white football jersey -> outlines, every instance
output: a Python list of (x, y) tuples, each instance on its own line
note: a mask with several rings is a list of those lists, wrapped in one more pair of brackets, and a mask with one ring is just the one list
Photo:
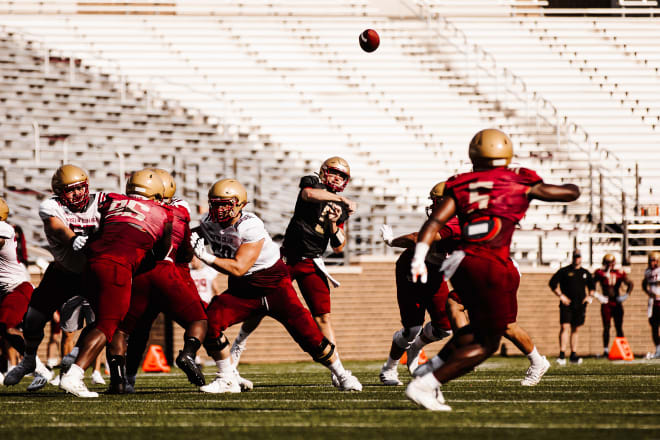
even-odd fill
[(657, 299), (660, 299), (660, 267), (653, 269), (649, 269), (647, 268), (645, 272), (644, 277), (647, 283), (648, 289), (651, 293), (655, 295)]
[(266, 229), (262, 221), (254, 214), (243, 210), (241, 218), (234, 225), (224, 228), (218, 223), (210, 220), (208, 213), (205, 214), (201, 220), (200, 227), (202, 231), (202, 235), (210, 246), (214, 255), (219, 258), (233, 258), (241, 244), (246, 243), (252, 243), (264, 239), (264, 243), (258, 258), (245, 275), (249, 275), (255, 272), (271, 267), (279, 260), (280, 256), (279, 246), (273, 242)]
[[(90, 200), (86, 209), (82, 212), (74, 212), (60, 202), (55, 195), (45, 200), (40, 204), (39, 213), (42, 220), (46, 220), (51, 217), (55, 217), (59, 219), (77, 235), (90, 235), (98, 230), (100, 222), (100, 214), (98, 208), (98, 204), (105, 199), (105, 193), (90, 193)], [(66, 269), (76, 273), (81, 273), (85, 267), (86, 259), (83, 252), (74, 252), (69, 242), (63, 244), (53, 237), (47, 235), (47, 240), (49, 244), (49, 249), (55, 260), (62, 264)]]
[(18, 261), (16, 236), (14, 228), (9, 224), (4, 221), (0, 221), (0, 238), (4, 239), (5, 243), (0, 250), (0, 297), (4, 294), (12, 291), (19, 285), (24, 282), (29, 281), (29, 277), (25, 266)]
[(209, 304), (214, 295), (212, 286), (213, 280), (217, 277), (219, 273), (211, 267), (205, 265), (200, 269), (191, 269), (190, 272), (191, 277), (195, 283), (200, 297), (206, 304)]

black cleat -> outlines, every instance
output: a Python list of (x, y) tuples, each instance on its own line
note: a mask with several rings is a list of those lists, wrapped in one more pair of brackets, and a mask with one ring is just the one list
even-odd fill
[(190, 383), (198, 386), (202, 386), (206, 384), (204, 375), (199, 367), (195, 362), (194, 358), (187, 354), (182, 351), (180, 351), (175, 361), (177, 366), (184, 372), (185, 372)]
[(124, 380), (123, 379), (119, 381), (111, 381), (110, 385), (107, 391), (106, 390), (106, 394), (127, 394)]

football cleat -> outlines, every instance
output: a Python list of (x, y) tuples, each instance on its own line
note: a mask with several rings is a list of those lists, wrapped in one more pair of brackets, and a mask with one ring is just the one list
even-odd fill
[(44, 387), (48, 382), (48, 380), (44, 377), (39, 374), (35, 374), (35, 376), (32, 382), (28, 385), (27, 390), (28, 391), (30, 392), (37, 391)]
[(583, 359), (580, 357), (577, 357), (573, 358), (569, 358), (570, 363), (576, 365), (580, 365), (583, 363)]
[(29, 374), (34, 372), (36, 367), (36, 357), (24, 357), (16, 366), (7, 372), (4, 378), (3, 382), (5, 386), (12, 386), (18, 384), (25, 375)]
[(47, 368), (41, 361), (37, 355), (36, 360), (36, 362), (35, 373), (44, 377), (47, 381), (52, 379), (54, 375), (52, 371)]
[(567, 364), (567, 360), (564, 358), (557, 358), (556, 361), (557, 364), (561, 366), (566, 366)]
[(254, 386), (252, 381), (249, 380), (242, 377), (239, 373), (237, 369), (236, 370), (235, 368), (234, 373), (238, 381), (241, 391), (242, 392), (244, 392), (252, 390)]
[(241, 356), (246, 347), (246, 341), (245, 341), (241, 344), (237, 344), (234, 340), (234, 342), (231, 347), (230, 351), (231, 357), (231, 362), (233, 367), (237, 367), (240, 361)]
[(439, 386), (432, 388), (423, 381), (421, 377), (419, 377), (412, 380), (407, 387), (405, 393), (408, 398), (419, 405), (431, 411), (451, 411), (451, 407), (446, 404), (444, 397)]
[(127, 394), (131, 394), (135, 393), (135, 390), (136, 376), (126, 376), (125, 379), (125, 385), (124, 383), (125, 389), (125, 393)]
[(333, 387), (338, 388), (340, 387), (340, 383), (339, 380), (335, 374), (331, 372), (331, 382)]
[(61, 374), (57, 374), (53, 379), (49, 381), (50, 384), (56, 387), (59, 387), (61, 376)]
[(98, 370), (94, 370), (91, 377), (92, 384), (100, 385), (104, 385), (106, 382), (103, 377), (100, 371)]
[(398, 386), (403, 384), (398, 377), (398, 372), (396, 368), (392, 369), (387, 368), (385, 363), (380, 372), (379, 378), (382, 383), (387, 386)]
[(240, 393), (241, 389), (237, 379), (234, 374), (220, 373), (216, 373), (216, 379), (209, 384), (200, 387), (200, 391), (207, 393), (219, 394), (222, 393)]
[(69, 371), (61, 376), (59, 387), (69, 393), (82, 398), (98, 398), (98, 393), (89, 391), (83, 381), (84, 372), (79, 368), (77, 369), (69, 369)]
[(4, 381), (4, 376), (2, 372), (0, 372), (0, 383), (3, 383)]
[(406, 357), (407, 355), (406, 363), (409, 373), (412, 375), (419, 366), (419, 358), (421, 353), (422, 347), (417, 347), (417, 344), (413, 343), (407, 351)]
[(521, 382), (521, 386), (533, 386), (539, 383), (542, 377), (547, 371), (551, 366), (549, 361), (547, 361), (546, 357), (542, 355), (543, 362), (539, 365), (531, 365), (528, 369), (526, 373), (525, 377)]
[(194, 358), (187, 354), (182, 351), (180, 351), (175, 361), (177, 366), (186, 374), (188, 379), (190, 383), (198, 386), (202, 386), (206, 384), (205, 378), (200, 368), (196, 363)]
[(338, 389), (341, 391), (362, 391), (362, 385), (356, 377), (352, 375), (351, 371), (345, 369), (345, 373), (342, 377), (338, 377), (339, 385)]

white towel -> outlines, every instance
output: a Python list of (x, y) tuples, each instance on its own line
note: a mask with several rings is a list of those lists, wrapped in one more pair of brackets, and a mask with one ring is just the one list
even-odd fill
[(445, 280), (450, 280), (453, 275), (466, 255), (464, 251), (458, 250), (451, 253), (444, 261), (441, 266), (440, 270), (443, 274)]
[(320, 271), (324, 273), (331, 283), (335, 288), (340, 286), (340, 283), (329, 274), (322, 258), (318, 257), (313, 259), (313, 261), (316, 266)]

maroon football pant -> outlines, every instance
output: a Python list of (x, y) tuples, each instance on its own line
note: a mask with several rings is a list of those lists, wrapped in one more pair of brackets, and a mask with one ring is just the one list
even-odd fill
[(520, 276), (518, 270), (510, 259), (504, 261), (496, 257), (488, 255), (475, 255), (467, 254), (451, 279), (452, 284), (461, 301), (468, 311), (471, 327), (478, 333), (503, 333), (509, 324), (516, 321), (517, 313), (517, 292), (520, 281)]
[[(610, 301), (605, 304), (601, 304), (601, 315), (603, 326), (609, 332), (610, 323), (613, 319), (618, 338), (623, 336), (623, 330), (622, 328), (624, 312), (622, 304), (615, 301)], [(609, 340), (609, 334), (608, 335), (608, 342)]]
[(10, 292), (0, 298), (0, 323), (6, 328), (4, 329), (14, 328), (20, 324), (27, 310), (33, 291), (33, 286), (28, 282), (23, 282)]
[[(207, 319), (202, 303), (193, 281), (190, 277), (189, 272), (180, 269), (169, 261), (159, 261), (153, 269), (134, 277), (131, 290), (130, 306), (128, 312), (120, 325), (120, 329), (130, 335), (138, 323), (151, 303), (157, 309), (167, 314), (185, 329), (193, 322)], [(148, 319), (152, 320), (151, 313)]]
[(431, 321), (435, 327), (448, 330), (451, 326), (447, 313), (446, 304), (449, 293), (448, 286), (437, 266), (427, 264), (428, 268), (428, 276), (427, 283), (413, 283), (410, 278), (410, 265), (412, 257), (410, 253), (404, 253), (397, 261), (395, 270), (397, 290), (397, 299), (403, 328), (409, 328), (423, 325), (425, 317), (425, 311), (428, 311)]
[(254, 315), (269, 315), (281, 323), (304, 351), (310, 353), (319, 347), (324, 338), (310, 313), (301, 303), (291, 283), (286, 265), (280, 260), (272, 267), (247, 276), (230, 278), (229, 287), (223, 294), (214, 297), (207, 310), (209, 328), (207, 338), (218, 338), (225, 329), (234, 324), (241, 322)]
[(306, 258), (293, 264), (287, 264), (291, 279), (297, 282), (300, 291), (312, 315), (317, 316), (330, 313), (331, 309), (330, 291), (327, 278), (314, 264), (312, 259)]

